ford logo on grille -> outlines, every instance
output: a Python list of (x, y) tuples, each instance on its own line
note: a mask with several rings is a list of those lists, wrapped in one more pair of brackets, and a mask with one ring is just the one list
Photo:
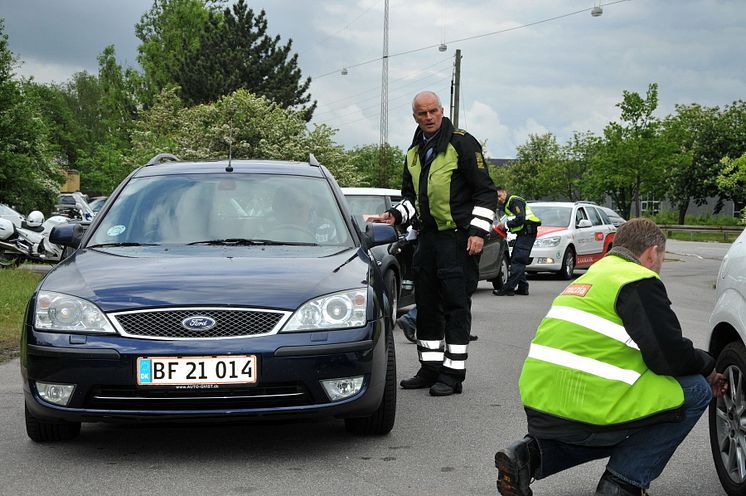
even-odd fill
[(208, 330), (214, 327), (217, 323), (214, 319), (210, 317), (197, 315), (198, 316), (191, 316), (182, 320), (181, 324), (185, 329), (197, 331), (198, 330)]

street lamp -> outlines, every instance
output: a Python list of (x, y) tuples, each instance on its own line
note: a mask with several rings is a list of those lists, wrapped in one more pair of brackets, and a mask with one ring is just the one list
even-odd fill
[(602, 15), (603, 14), (603, 10), (601, 6), (599, 4), (598, 6), (594, 6), (591, 10), (591, 15), (594, 17), (598, 17)]

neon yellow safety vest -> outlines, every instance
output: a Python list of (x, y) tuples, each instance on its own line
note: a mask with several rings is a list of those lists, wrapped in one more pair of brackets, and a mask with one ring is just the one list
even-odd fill
[[(541, 223), (540, 219), (533, 213), (527, 202), (526, 204), (525, 217), (526, 221), (531, 221), (537, 224), (537, 225)], [(511, 195), (505, 203), (504, 209), (507, 216), (516, 216), (516, 213), (511, 210), (509, 206), (510, 206), (514, 198), (520, 198), (516, 195)], [(516, 233), (524, 228), (524, 224), (519, 225), (521, 226), (512, 227), (510, 232)]]
[[(430, 214), (436, 222), (439, 231), (458, 227), (451, 214), (451, 178), (453, 173), (458, 167), (458, 154), (454, 146), (450, 142), (444, 153), (438, 153), (431, 162), (428, 175), (427, 194)], [(407, 153), (407, 162), (413, 182), (414, 190), (420, 192), (419, 185), (421, 166), (419, 156), (419, 144), (410, 148)], [(418, 193), (416, 205), (417, 212), (421, 215), (421, 206)]]
[(625, 285), (638, 280), (658, 276), (655, 272), (637, 264), (612, 255), (602, 258), (557, 297), (539, 327), (533, 340), (519, 380), (520, 393), (524, 405), (538, 411), (566, 419), (597, 425), (611, 425), (629, 422), (681, 406), (684, 399), (682, 388), (675, 378), (656, 374), (647, 367), (636, 343), (631, 339), (615, 309), (616, 297)]

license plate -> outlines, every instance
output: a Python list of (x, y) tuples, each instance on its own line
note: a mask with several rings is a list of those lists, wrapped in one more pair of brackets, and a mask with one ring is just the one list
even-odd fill
[(257, 382), (256, 355), (242, 356), (186, 357), (138, 357), (137, 362), (137, 384), (146, 386), (151, 385), (185, 385), (208, 384), (251, 384)]

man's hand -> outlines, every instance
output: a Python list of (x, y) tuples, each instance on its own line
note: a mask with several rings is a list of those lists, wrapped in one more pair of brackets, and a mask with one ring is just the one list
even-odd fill
[(728, 381), (724, 375), (713, 370), (707, 378), (707, 380), (711, 387), (713, 396), (717, 398), (721, 396), (727, 392), (728, 388)]
[(503, 224), (505, 223), (500, 222), (500, 223), (496, 225), (496, 228), (501, 231), (507, 231), (506, 226)]
[(467, 249), (469, 255), (473, 255), (477, 254), (481, 252), (484, 244), (484, 239), (478, 236), (472, 236), (468, 238)]
[(394, 216), (388, 212), (385, 212), (379, 215), (371, 215), (366, 217), (366, 222), (381, 223), (385, 223), (391, 225), (395, 225), (396, 220)]

